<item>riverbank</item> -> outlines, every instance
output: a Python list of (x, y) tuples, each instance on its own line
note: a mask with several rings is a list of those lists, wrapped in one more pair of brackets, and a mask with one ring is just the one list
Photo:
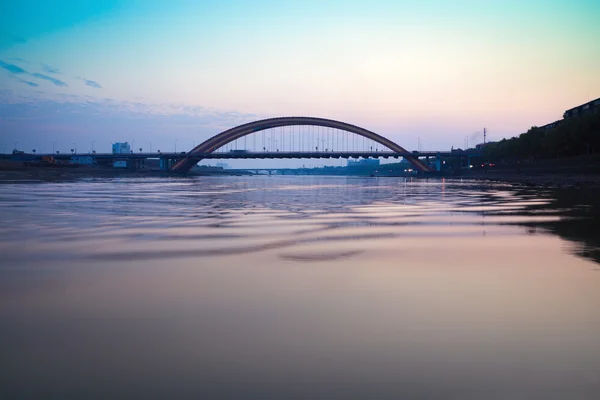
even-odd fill
[[(28, 168), (30, 169), (10, 170), (0, 170), (0, 183), (23, 182), (46, 182), (71, 181), (80, 179), (99, 178), (137, 178), (160, 177), (182, 177), (166, 171), (154, 170), (129, 170), (125, 169), (121, 170), (115, 169), (91, 168)], [(190, 173), (184, 176), (197, 176), (234, 175), (228, 173)]]
[(0, 170), (0, 183), (21, 182), (41, 182), (64, 181), (70, 181), (85, 178), (100, 178), (123, 177), (137, 177), (160, 176), (167, 176), (167, 173), (160, 171), (131, 171), (123, 170), (121, 171), (115, 170), (78, 168), (72, 169), (51, 169), (31, 168), (33, 169), (11, 170)]
[(571, 173), (559, 173), (525, 172), (496, 171), (494, 172), (479, 172), (469, 173), (454, 177), (458, 178), (488, 181), (503, 182), (535, 187), (560, 188), (585, 188), (587, 187), (600, 188), (600, 174), (595, 174), (579, 173), (575, 172)]
[(510, 162), (496, 163), (496, 165), (482, 168), (475, 164), (474, 169), (460, 171), (456, 178), (505, 182), (529, 186), (535, 186), (557, 188), (567, 188), (590, 187), (600, 188), (600, 154), (590, 154), (582, 156), (564, 158), (544, 159), (514, 160)]
[[(438, 178), (467, 179), (502, 182), (525, 186), (555, 188), (600, 188), (600, 174), (595, 171), (583, 171), (579, 169), (545, 172), (537, 169), (531, 170), (504, 169), (502, 170), (483, 170), (467, 171), (463, 174), (450, 176), (440, 175)], [(70, 181), (81, 179), (100, 178), (119, 178), (179, 177), (166, 171), (152, 170), (138, 170), (94, 168), (84, 168), (26, 168), (15, 170), (0, 170), (0, 183), (23, 182), (47, 182)], [(215, 175), (232, 175), (225, 172), (221, 173), (191, 173), (184, 176)]]

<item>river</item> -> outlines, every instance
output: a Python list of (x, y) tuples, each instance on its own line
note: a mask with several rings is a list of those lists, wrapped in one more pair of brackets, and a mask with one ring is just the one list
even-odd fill
[(5, 183), (0, 185), (0, 398), (290, 398), (549, 399), (600, 399), (600, 220), (595, 193), (559, 191), (471, 181), (413, 181), (402, 178), (384, 178), (255, 176), (235, 177), (81, 179), (73, 182), (39, 183)]

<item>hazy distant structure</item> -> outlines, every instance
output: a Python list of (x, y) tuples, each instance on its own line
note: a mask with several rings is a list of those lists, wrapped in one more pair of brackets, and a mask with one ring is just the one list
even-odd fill
[(486, 142), (477, 144), (475, 147), (476, 150), (481, 150), (485, 147), (491, 144), (497, 143), (494, 141), (488, 141)]
[(362, 159), (354, 161), (355, 160), (348, 160), (347, 162), (347, 166), (350, 167), (354, 167), (375, 166), (379, 166), (380, 164), (380, 160), (378, 159), (374, 159), (368, 158), (370, 159)]
[(589, 102), (565, 111), (563, 115), (564, 119), (576, 117), (586, 114), (590, 113), (594, 114), (600, 111), (600, 98), (598, 98)]
[(112, 154), (130, 154), (131, 152), (131, 148), (128, 142), (117, 142), (112, 144)]
[(228, 163), (221, 162), (217, 162), (219, 163), (216, 163), (216, 167), (222, 168), (224, 169), (228, 169), (229, 167)]
[(487, 138), (487, 128), (484, 127), (483, 130), (483, 143), (476, 144), (475, 147), (476, 150), (481, 150), (485, 147), (490, 144), (497, 143), (494, 141), (488, 141)]

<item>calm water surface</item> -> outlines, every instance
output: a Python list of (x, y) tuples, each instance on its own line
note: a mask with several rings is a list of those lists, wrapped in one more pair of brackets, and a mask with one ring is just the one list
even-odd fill
[(503, 185), (454, 181), (409, 182), (401, 178), (372, 179), (325, 177), (205, 177), (190, 179), (104, 179), (62, 183), (0, 184), (0, 398), (65, 398), (293, 398), (600, 399), (600, 227), (595, 194), (545, 191)]

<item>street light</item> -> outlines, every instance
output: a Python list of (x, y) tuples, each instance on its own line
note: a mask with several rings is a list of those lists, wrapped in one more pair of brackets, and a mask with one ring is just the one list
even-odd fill
[(76, 144), (77, 143), (73, 142), (73, 147), (72, 151), (71, 149), (72, 153), (76, 153), (77, 151)]
[(53, 142), (53, 153), (55, 153), (55, 144), (58, 142), (54, 141), (56, 142)]
[(153, 143), (149, 142), (150, 153), (152, 153), (152, 144)]
[(95, 150), (95, 140), (93, 140), (92, 143), (92, 152), (96, 151)]
[(174, 152), (177, 153), (176, 146), (178, 139), (175, 139), (174, 142)]

